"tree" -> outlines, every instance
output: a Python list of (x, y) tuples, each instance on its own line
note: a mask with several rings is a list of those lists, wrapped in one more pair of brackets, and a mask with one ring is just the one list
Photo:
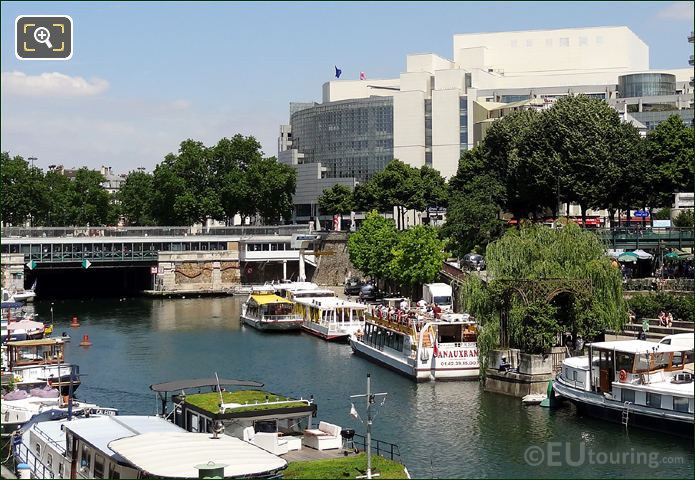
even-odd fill
[(44, 185), (48, 201), (46, 210), (42, 216), (41, 220), (44, 225), (53, 226), (58, 226), (77, 225), (77, 210), (79, 203), (75, 201), (76, 195), (74, 183), (67, 176), (55, 171), (47, 171), (44, 177)]
[(375, 278), (388, 278), (390, 273), (389, 265), (393, 256), (392, 251), (398, 241), (398, 232), (393, 221), (382, 217), (378, 212), (372, 210), (366, 217), (358, 231), (351, 233), (348, 239), (348, 252), (350, 260), (355, 267), (362, 272)]
[(448, 239), (450, 249), (460, 257), (474, 250), (483, 253), (488, 243), (500, 237), (503, 233), (504, 223), (500, 216), (506, 192), (505, 188), (498, 176), (486, 168), (486, 158), (478, 147), (464, 153), (461, 158), (457, 173), (449, 182), (449, 203), (447, 211), (447, 219), (442, 231)]
[(418, 284), (432, 282), (442, 268), (442, 264), (446, 257), (444, 249), (444, 242), (438, 238), (437, 230), (432, 227), (419, 225), (400, 232), (397, 243), (392, 248), (392, 255), (388, 266), (390, 278), (400, 284), (412, 287)]
[(27, 161), (20, 156), (10, 157), (9, 152), (1, 152), (0, 157), (0, 168), (2, 179), (2, 222), (14, 225), (21, 225), (29, 219), (40, 221), (42, 214), (46, 207), (47, 200), (43, 186), (43, 175), (39, 169), (28, 165)]
[(673, 115), (666, 120), (658, 124), (655, 129), (647, 134), (645, 145), (645, 155), (649, 167), (646, 171), (642, 172), (646, 177), (645, 187), (648, 188), (646, 203), (653, 207), (671, 207), (674, 192), (692, 192), (694, 188), (695, 163), (693, 142), (694, 142), (693, 128), (688, 128), (679, 116)]
[(274, 156), (266, 159), (256, 160), (249, 165), (246, 174), (246, 181), (250, 191), (252, 200), (251, 204), (255, 206), (256, 211), (265, 223), (276, 223), (283, 219), (290, 219), (292, 212), (292, 199), (296, 186), (296, 172), (292, 167), (278, 163)]
[(416, 208), (423, 211), (429, 207), (447, 207), (449, 198), (449, 191), (445, 180), (441, 175), (439, 171), (427, 165), (423, 165), (419, 170), (419, 197), (417, 201), (418, 204)]
[(74, 193), (72, 209), (75, 214), (75, 223), (78, 225), (105, 225), (108, 220), (110, 209), (110, 197), (108, 192), (103, 188), (102, 184), (105, 180), (103, 175), (96, 171), (84, 167), (77, 170), (74, 181)]
[(154, 224), (154, 219), (152, 213), (153, 181), (153, 175), (145, 172), (135, 171), (129, 173), (126, 179), (117, 195), (120, 204), (121, 212), (127, 225), (145, 226)]
[[(556, 325), (564, 331), (590, 339), (607, 330), (619, 330), (628, 317), (622, 290), (622, 276), (605, 255), (605, 247), (596, 235), (573, 224), (557, 229), (536, 225), (507, 230), (503, 237), (488, 246), (486, 260), (489, 282), (483, 283), (476, 275), (466, 279), (462, 289), (462, 301), (464, 308), (475, 316), (483, 327), (481, 344), (485, 345), (486, 353), (497, 344), (497, 338), (489, 338), (489, 332), (499, 332), (500, 318), (504, 298), (508, 295), (509, 285), (548, 281), (587, 281), (590, 285), (590, 291), (559, 294), (551, 300), (555, 308), (546, 308), (549, 299), (530, 296), (511, 295), (508, 325), (512, 347), (524, 347), (534, 351), (547, 344), (547, 339), (557, 333)], [(524, 338), (532, 339), (528, 343)]]
[(674, 226), (680, 228), (688, 228), (692, 229), (695, 225), (695, 216), (693, 210), (683, 210), (674, 218), (673, 223)]
[(322, 194), (318, 197), (318, 204), (321, 211), (325, 214), (331, 215), (342, 214), (347, 214), (354, 210), (354, 201), (353, 194), (350, 188), (341, 184), (336, 184), (331, 187), (323, 190)]

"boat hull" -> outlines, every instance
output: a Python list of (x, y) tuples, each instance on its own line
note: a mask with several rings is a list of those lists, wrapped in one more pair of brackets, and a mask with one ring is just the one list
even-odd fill
[(302, 324), (302, 320), (289, 320), (267, 321), (252, 318), (242, 314), (241, 319), (245, 324), (262, 331), (297, 331), (301, 329)]
[(351, 324), (347, 323), (339, 330), (331, 330), (328, 326), (313, 322), (305, 321), (302, 325), (302, 330), (306, 331), (306, 332), (328, 341), (343, 342), (347, 342), (354, 333), (364, 328), (364, 324), (357, 324), (359, 323)]
[(433, 380), (444, 381), (478, 380), (479, 376), (479, 367), (433, 367), (431, 363), (439, 360), (435, 359), (419, 360), (395, 356), (380, 350), (357, 340), (351, 336), (350, 343), (353, 352), (390, 369), (409, 377), (418, 382), (424, 382)]
[[(627, 428), (636, 428), (643, 429), (692, 438), (694, 423), (692, 413), (689, 418), (686, 414), (638, 405), (631, 405), (628, 414)], [(568, 400), (576, 406), (578, 413), (609, 422), (619, 424), (623, 423), (623, 412), (626, 406), (622, 403), (614, 400), (608, 400), (602, 395), (577, 389), (556, 380), (553, 384), (553, 388), (557, 394)]]

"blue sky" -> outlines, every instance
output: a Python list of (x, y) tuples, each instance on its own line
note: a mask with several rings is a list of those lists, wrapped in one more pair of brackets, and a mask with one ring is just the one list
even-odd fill
[[(202, 3), (172, 2), (143, 3), (79, 2), (2, 2), (0, 23), (2, 87), (0, 138), (2, 151), (38, 157), (38, 165), (91, 166), (110, 165), (120, 172), (143, 166), (150, 170), (169, 152), (175, 151), (181, 140), (192, 138), (211, 144), (222, 137), (240, 133), (258, 137), (267, 156), (277, 154), (276, 138), (280, 123), (287, 123), (289, 101), (320, 101), (322, 83), (332, 78), (334, 64), (343, 69), (343, 78), (357, 78), (361, 70), (371, 78), (394, 78), (404, 69), (406, 53), (433, 52), (451, 59), (453, 33), (614, 25), (626, 25), (650, 46), (651, 68), (685, 68), (692, 49), (686, 38), (693, 25), (693, 2), (440, 2), (379, 3), (325, 2)], [(71, 14), (75, 28), (73, 58), (67, 62), (21, 61), (14, 58), (14, 19), (21, 14)]]

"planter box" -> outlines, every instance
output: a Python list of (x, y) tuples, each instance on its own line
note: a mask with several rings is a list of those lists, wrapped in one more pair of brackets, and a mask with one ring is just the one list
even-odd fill
[(519, 367), (519, 373), (530, 375), (547, 375), (552, 373), (552, 359), (550, 355), (544, 354), (528, 354), (523, 352), (519, 354), (520, 358)]

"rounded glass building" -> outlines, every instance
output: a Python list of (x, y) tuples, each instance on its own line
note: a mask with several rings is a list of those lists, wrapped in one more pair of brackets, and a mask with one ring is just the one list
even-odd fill
[(326, 169), (326, 177), (345, 178), (353, 177), (360, 181), (365, 181), (374, 174), (384, 169), (387, 163), (393, 159), (393, 97), (372, 96), (374, 97), (354, 99), (319, 104), (293, 112), (290, 119), (292, 134), (292, 148), (296, 149), (304, 155), (304, 163), (321, 163)]
[(663, 73), (639, 73), (620, 76), (618, 79), (618, 90), (622, 98), (651, 96), (674, 95), (676, 92), (676, 79), (675, 75)]

